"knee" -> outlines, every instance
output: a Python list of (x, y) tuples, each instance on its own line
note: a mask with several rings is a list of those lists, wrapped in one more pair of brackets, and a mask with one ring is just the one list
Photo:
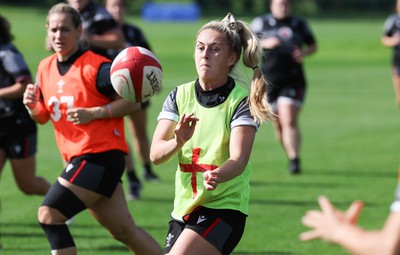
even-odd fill
[(293, 116), (292, 117), (284, 118), (281, 119), (281, 126), (284, 128), (296, 128), (297, 126), (297, 117)]
[(39, 223), (47, 224), (51, 224), (53, 223), (51, 219), (53, 218), (51, 211), (51, 208), (50, 208), (46, 206), (40, 206), (38, 210), (38, 219)]
[(129, 234), (128, 231), (122, 228), (118, 228), (120, 229), (115, 229), (110, 231), (111, 234), (113, 238), (123, 243), (128, 243), (129, 238)]
[(19, 188), (25, 195), (45, 195), (49, 189), (50, 188), (50, 184), (42, 177), (35, 177), (35, 179), (31, 180), (25, 180), (21, 181), (19, 179), (17, 183)]
[(35, 195), (36, 193), (35, 187), (32, 185), (28, 183), (26, 183), (22, 184), (18, 183), (18, 186), (21, 191), (22, 192), (26, 195)]
[(43, 206), (43, 205), (39, 207), (38, 212), (38, 219), (39, 223), (46, 224), (62, 224), (66, 222), (67, 221), (67, 217), (66, 217), (62, 214), (56, 209), (45, 206)]
[(130, 228), (123, 226), (119, 226), (119, 227), (111, 229), (110, 232), (113, 238), (125, 244), (128, 244), (133, 237), (136, 229), (136, 227)]

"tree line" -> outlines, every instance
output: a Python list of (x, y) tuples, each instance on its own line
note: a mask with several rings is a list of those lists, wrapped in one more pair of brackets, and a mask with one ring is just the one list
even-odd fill
[[(337, 17), (356, 15), (386, 15), (391, 12), (395, 12), (395, 4), (396, 0), (292, 0), (295, 13), (312, 16), (325, 16), (327, 13)], [(258, 15), (269, 10), (269, 0), (134, 0), (129, 6), (130, 12), (134, 15), (140, 15), (142, 5), (148, 2), (161, 2), (159, 3), (170, 2), (193, 3), (198, 4), (201, 10), (202, 16), (222, 15), (229, 11), (235, 13), (236, 16), (251, 16)], [(24, 6), (31, 6), (47, 8), (56, 3), (60, 2), (60, 0), (1, 0), (1, 4)], [(94, 0), (100, 3), (102, 3), (102, 0)], [(132, 1), (128, 0), (129, 4)]]

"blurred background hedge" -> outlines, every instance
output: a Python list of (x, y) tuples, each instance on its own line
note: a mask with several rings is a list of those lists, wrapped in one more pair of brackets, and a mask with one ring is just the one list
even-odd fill
[[(324, 17), (328, 16), (340, 18), (340, 17), (347, 18), (364, 16), (373, 18), (385, 16), (389, 13), (394, 12), (395, 8), (395, 0), (293, 0), (295, 14), (305, 15), (312, 17)], [(204, 17), (208, 16), (223, 15), (228, 11), (232, 12), (237, 16), (254, 16), (268, 11), (269, 0), (152, 0), (127, 0), (129, 4), (130, 15), (140, 15), (142, 5), (147, 2), (151, 2), (196, 3), (201, 7), (201, 15)], [(31, 6), (47, 8), (60, 1), (58, 0), (0, 0), (1, 4), (24, 6)], [(100, 4), (103, 0), (97, 0)]]

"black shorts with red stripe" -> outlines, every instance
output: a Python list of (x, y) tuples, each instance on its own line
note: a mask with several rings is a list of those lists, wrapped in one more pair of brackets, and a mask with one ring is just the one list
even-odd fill
[(100, 153), (88, 154), (72, 158), (68, 163), (60, 176), (66, 180), (78, 186), (95, 192), (110, 198), (114, 192), (118, 184), (121, 180), (125, 167), (125, 155), (122, 151), (116, 150), (109, 151)]
[(247, 216), (240, 211), (228, 209), (212, 209), (200, 206), (196, 208), (194, 211), (184, 217), (184, 222), (173, 219), (169, 222), (169, 229), (164, 252), (168, 254), (179, 236), (185, 228), (193, 230), (213, 245), (225, 255), (231, 254), (234, 249), (240, 241), (244, 231)]

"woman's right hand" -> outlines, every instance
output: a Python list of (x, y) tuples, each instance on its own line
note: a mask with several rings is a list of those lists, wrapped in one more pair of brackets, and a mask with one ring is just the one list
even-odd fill
[(189, 114), (183, 114), (181, 118), (174, 131), (176, 141), (178, 145), (182, 145), (186, 143), (193, 135), (196, 125), (199, 120), (198, 118), (194, 116), (194, 112)]
[(23, 102), (27, 107), (31, 109), (34, 108), (39, 100), (40, 96), (40, 92), (38, 86), (39, 85), (29, 84), (28, 84), (23, 95)]

